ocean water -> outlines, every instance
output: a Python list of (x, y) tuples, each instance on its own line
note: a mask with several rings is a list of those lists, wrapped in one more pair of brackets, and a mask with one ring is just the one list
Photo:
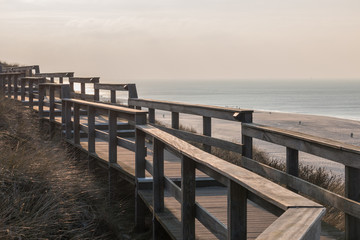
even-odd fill
[(142, 81), (136, 82), (139, 98), (147, 98), (161, 100), (176, 101), (190, 103), (240, 108), (247, 109), (296, 113), (318, 115), (335, 117), (356, 120), (360, 120), (360, 80), (339, 80), (303, 81), (299, 80), (285, 81), (243, 81), (233, 81)]

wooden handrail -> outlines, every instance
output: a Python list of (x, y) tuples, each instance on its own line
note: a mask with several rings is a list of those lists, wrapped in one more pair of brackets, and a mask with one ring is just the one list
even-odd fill
[[(219, 181), (228, 187), (230, 192), (235, 191), (228, 196), (231, 211), (238, 208), (242, 208), (239, 193), (244, 191), (248, 191), (285, 212), (271, 227), (282, 227), (281, 232), (265, 232), (264, 239), (272, 239), (276, 236), (284, 238), (294, 232), (298, 232), (294, 239), (307, 239), (319, 238), (320, 230), (320, 221), (325, 211), (323, 207), (316, 203), (286, 189), (256, 174), (218, 158), (193, 146), (186, 142), (155, 127), (148, 125), (137, 125), (137, 139), (144, 138), (146, 134), (154, 138), (153, 180), (154, 182), (154, 199), (161, 205), (154, 205), (154, 211), (156, 215), (163, 211), (163, 197), (162, 193), (165, 184), (163, 171), (158, 169), (163, 169), (163, 151), (166, 146), (181, 154), (183, 161), (183, 168), (181, 190), (182, 217), (183, 237), (187, 239), (195, 236), (193, 230), (190, 226), (195, 224), (193, 219), (196, 215), (194, 206), (200, 207), (195, 201), (191, 195), (194, 190), (195, 175), (195, 168), (197, 168)], [(228, 223), (228, 234), (232, 240), (236, 236), (244, 237), (244, 223), (235, 217), (230, 219)], [(141, 178), (144, 174), (145, 168), (145, 159), (140, 150), (140, 153), (136, 152), (137, 177)], [(286, 220), (292, 221), (292, 225), (285, 228), (281, 225)], [(140, 140), (137, 144), (137, 149), (143, 149), (144, 140)], [(205, 219), (212, 216), (208, 215), (204, 212), (200, 217)], [(293, 219), (294, 214), (303, 217), (298, 217), (295, 223)], [(243, 231), (240, 235), (238, 231)], [(176, 187), (173, 191), (177, 192)], [(236, 211), (232, 214), (237, 215)], [(245, 218), (242, 215), (240, 219)]]

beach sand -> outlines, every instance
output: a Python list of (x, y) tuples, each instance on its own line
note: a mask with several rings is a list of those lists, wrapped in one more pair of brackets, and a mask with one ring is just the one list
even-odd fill
[[(271, 112), (255, 111), (253, 115), (253, 122), (264, 125), (295, 131), (333, 140), (352, 145), (360, 146), (360, 121), (351, 120), (336, 118), (321, 116), (300, 114)], [(212, 133), (213, 137), (239, 142), (241, 141), (241, 124), (238, 122), (214, 119), (212, 121)], [(299, 158), (299, 162), (306, 165), (313, 165), (317, 167), (323, 167), (344, 178), (344, 166), (340, 164), (321, 158), (308, 154), (300, 152)], [(265, 152), (271, 157), (284, 161), (286, 156), (286, 148), (281, 146), (254, 139), (254, 146)], [(193, 127), (198, 133), (202, 132), (202, 117), (185, 114), (180, 114), (180, 124), (189, 127)], [(171, 119), (171, 113), (163, 111), (156, 111), (156, 119), (166, 124), (170, 125)], [(351, 132), (353, 135), (351, 138)]]

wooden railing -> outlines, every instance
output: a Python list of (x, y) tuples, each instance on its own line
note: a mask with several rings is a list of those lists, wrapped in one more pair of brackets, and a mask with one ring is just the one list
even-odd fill
[[(212, 137), (212, 118), (221, 119), (231, 121), (237, 121), (251, 123), (253, 110), (236, 109), (203, 105), (190, 104), (166, 101), (162, 101), (146, 99), (140, 99), (130, 98), (128, 102), (129, 106), (148, 108), (149, 112), (149, 123), (154, 125), (163, 130), (185, 140), (202, 143), (205, 151), (210, 152), (212, 146), (239, 153), (248, 152), (252, 149), (252, 142), (247, 137), (243, 137), (242, 144), (238, 144), (220, 139)], [(185, 131), (179, 130), (180, 123), (179, 120), (179, 113), (191, 114), (193, 115), (202, 116), (203, 120), (203, 134), (197, 134)], [(171, 111), (171, 128), (164, 127), (155, 123), (155, 110)]]
[[(181, 230), (183, 239), (195, 239), (195, 217), (216, 236), (220, 239), (246, 239), (247, 229), (247, 199), (261, 199), (260, 203), (264, 203), (265, 209), (270, 204), (282, 212), (280, 217), (263, 232), (257, 239), (319, 239), (321, 218), (325, 211), (323, 207), (282, 187), (243, 168), (234, 165), (201, 150), (178, 138), (152, 126), (138, 124), (136, 134), (136, 166), (137, 194), (145, 200), (143, 196), (144, 191), (151, 190), (148, 186), (148, 178), (145, 178), (145, 170), (152, 174), (152, 185), (154, 221), (166, 221), (167, 217), (164, 211), (164, 191), (169, 192), (181, 205)], [(228, 220), (227, 227), (195, 201), (196, 169), (200, 170), (221, 183), (228, 188), (228, 207), (227, 212)], [(169, 149), (179, 155), (181, 159), (181, 187), (177, 186), (171, 179), (164, 174), (164, 149)], [(153, 164), (145, 159), (145, 138), (147, 134), (153, 138)], [(139, 209), (136, 217), (138, 225), (143, 225), (144, 217)], [(158, 238), (156, 224), (153, 222), (154, 239)]]
[(0, 68), (0, 72), (6, 73), (13, 72), (21, 72), (25, 74), (25, 76), (33, 76), (35, 74), (40, 73), (40, 69), (38, 65), (34, 65), (30, 66), (26, 66), (10, 67), (4, 67)]
[[(38, 87), (40, 83), (45, 83), (46, 79), (42, 77), (24, 77), (20, 79), (21, 89), (21, 101), (25, 104), (29, 106), (32, 109), (34, 105), (38, 105), (38, 101), (39, 97), (38, 93)], [(28, 97), (28, 101), (26, 101), (26, 97)]]
[[(98, 90), (94, 90), (94, 94), (86, 94), (86, 89), (85, 84), (94, 84), (99, 83), (99, 77), (71, 77), (69, 80), (70, 88), (72, 92), (71, 93), (71, 97), (73, 98), (82, 99), (80, 100), (98, 101), (99, 99), (99, 92)], [(74, 88), (74, 84), (76, 83), (80, 83), (80, 93), (75, 92)]]
[[(319, 203), (332, 206), (342, 211), (346, 214), (345, 225), (346, 239), (356, 239), (360, 238), (360, 169), (360, 147), (345, 144), (331, 140), (317, 137), (301, 133), (256, 124), (242, 123), (242, 134), (250, 138), (255, 138), (286, 147), (286, 173), (257, 162), (248, 158), (242, 158), (242, 166), (256, 173), (281, 184), (284, 184), (298, 192), (318, 201)], [(299, 151), (307, 153), (345, 165), (345, 197), (334, 193), (298, 178), (299, 166)]]
[[(124, 123), (133, 125), (146, 123), (146, 111), (137, 110), (123, 107), (100, 103), (96, 103), (82, 100), (62, 98), (63, 120), (66, 140), (76, 146), (80, 146), (80, 140), (81, 132), (85, 133), (87, 137), (87, 149), (89, 154), (96, 157), (95, 147), (96, 149), (95, 140), (97, 138), (108, 141), (108, 161), (109, 167), (117, 167), (117, 147), (120, 146), (135, 152), (135, 143), (125, 138), (118, 136), (118, 124), (120, 124), (119, 120)], [(100, 115), (105, 116), (108, 120), (107, 127), (108, 125), (107, 131), (96, 129), (95, 122), (95, 118)], [(80, 110), (85, 110), (87, 113), (86, 122), (81, 122)], [(134, 181), (133, 177), (131, 180)]]
[(136, 98), (138, 97), (137, 93), (136, 86), (135, 84), (103, 84), (97, 83), (93, 85), (97, 96), (97, 99), (95, 100), (99, 101), (99, 91), (102, 90), (106, 90), (110, 91), (110, 103), (116, 104), (116, 91), (128, 91), (128, 98)]
[(14, 95), (14, 99), (18, 100), (19, 90), (19, 84), (20, 78), (25, 77), (25, 73), (21, 72), (8, 72), (6, 73), (0, 73), (0, 86), (2, 94), (7, 94), (10, 99), (12, 95), (13, 97)]
[(33, 76), (38, 77), (44, 77), (51, 83), (55, 83), (55, 79), (56, 80), (57, 80), (56, 82), (62, 84), (64, 82), (64, 78), (66, 78), (69, 82), (69, 78), (72, 77), (74, 77), (74, 73), (72, 72), (62, 72), (60, 73), (37, 73)]

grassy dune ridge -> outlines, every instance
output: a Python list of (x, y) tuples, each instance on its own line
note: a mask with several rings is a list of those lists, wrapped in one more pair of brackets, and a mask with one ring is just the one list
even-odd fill
[(114, 202), (110, 203), (107, 198), (107, 173), (98, 168), (95, 174), (88, 171), (86, 161), (78, 161), (74, 159), (74, 151), (60, 141), (46, 139), (47, 134), (40, 130), (38, 117), (31, 111), (26, 109), (19, 103), (0, 97), (0, 239), (136, 239), (148, 239), (148, 233), (142, 234), (137, 234), (132, 231), (134, 219), (134, 191), (133, 186), (123, 182)]

